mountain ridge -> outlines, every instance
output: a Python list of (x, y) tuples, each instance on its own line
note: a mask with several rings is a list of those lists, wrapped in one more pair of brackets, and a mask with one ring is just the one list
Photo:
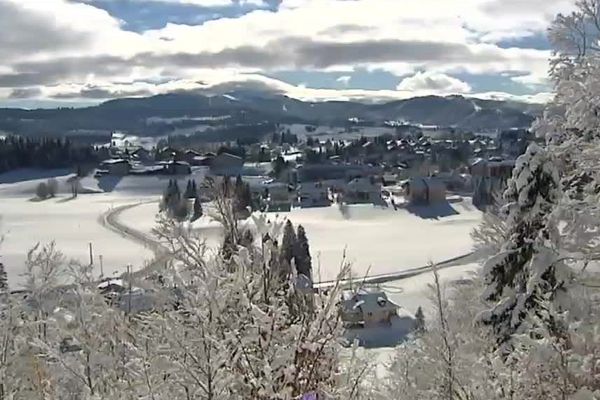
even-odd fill
[[(332, 101), (314, 102), (304, 101), (279, 94), (246, 90), (234, 91), (210, 95), (193, 92), (175, 92), (146, 97), (113, 99), (95, 106), (79, 108), (32, 109), (0, 108), (0, 131), (24, 135), (67, 135), (80, 131), (123, 131), (137, 134), (162, 135), (181, 127), (192, 128), (200, 120), (205, 119), (204, 124), (236, 125), (268, 123), (301, 123), (315, 125), (343, 126), (349, 124), (349, 119), (358, 120), (367, 125), (379, 126), (388, 121), (396, 121), (414, 124), (443, 126), (472, 131), (517, 128), (528, 128), (541, 111), (542, 107), (518, 102), (469, 98), (457, 95), (449, 96), (424, 96), (381, 103), (364, 103), (356, 101)], [(212, 117), (218, 122), (210, 122)], [(148, 123), (154, 117), (154, 123)]]

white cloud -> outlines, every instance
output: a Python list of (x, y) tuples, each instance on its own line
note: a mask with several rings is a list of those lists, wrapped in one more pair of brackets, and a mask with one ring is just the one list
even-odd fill
[(460, 94), (472, 92), (469, 84), (456, 78), (441, 73), (429, 72), (420, 72), (410, 77), (403, 79), (401, 83), (397, 86), (397, 90), (402, 91), (409, 91), (422, 94), (422, 93), (439, 94)]
[(344, 86), (348, 86), (351, 79), (351, 76), (347, 75), (343, 75), (345, 76), (341, 76), (336, 79), (336, 82), (338, 82), (344, 85)]
[[(532, 85), (545, 82), (550, 52), (532, 49), (502, 48), (495, 43), (503, 38), (520, 37), (543, 32), (555, 13), (573, 7), (568, 0), (382, 0), (283, 0), (278, 11), (256, 10), (237, 18), (224, 18), (197, 25), (168, 24), (163, 28), (139, 33), (123, 30), (123, 22), (94, 6), (93, 1), (78, 3), (66, 0), (0, 0), (0, 24), (4, 29), (4, 35), (0, 35), (0, 87), (5, 87), (0, 94), (18, 88), (37, 88), (47, 94), (64, 84), (91, 88), (130, 85), (135, 88), (134, 82), (152, 81), (192, 82), (203, 78), (208, 68), (223, 70), (233, 69), (239, 73), (266, 73), (283, 69), (342, 71), (347, 74), (360, 67), (370, 71), (384, 70), (400, 76), (427, 70), (404, 80), (398, 87), (402, 90), (433, 90), (469, 93), (470, 85), (449, 76), (460, 71), (475, 74), (508, 73), (515, 82)], [(264, 0), (129, 0), (186, 3), (213, 7), (232, 3), (261, 5)], [(348, 84), (344, 74), (339, 82)]]

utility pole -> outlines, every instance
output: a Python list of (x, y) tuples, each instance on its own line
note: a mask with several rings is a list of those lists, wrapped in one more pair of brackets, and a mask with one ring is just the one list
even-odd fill
[(90, 261), (90, 265), (92, 265), (94, 264), (93, 255), (93, 246), (91, 241), (89, 244), (89, 253)]
[(99, 255), (100, 269), (100, 276), (103, 277), (104, 277), (103, 266), (103, 255)]

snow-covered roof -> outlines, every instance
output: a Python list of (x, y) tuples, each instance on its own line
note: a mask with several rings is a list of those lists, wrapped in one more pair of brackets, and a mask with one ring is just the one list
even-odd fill
[(371, 313), (383, 310), (394, 310), (400, 307), (392, 302), (383, 291), (377, 290), (368, 290), (362, 289), (357, 292), (346, 291), (342, 293), (343, 303), (342, 301), (343, 306), (346, 311), (367, 313), (371, 312)]
[(129, 163), (129, 161), (124, 159), (107, 159), (102, 162), (102, 164), (109, 165), (119, 164), (124, 163)]

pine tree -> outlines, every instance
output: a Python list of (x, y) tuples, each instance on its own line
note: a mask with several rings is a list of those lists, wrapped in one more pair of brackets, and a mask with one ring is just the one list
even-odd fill
[(193, 214), (191, 220), (192, 222), (198, 220), (203, 215), (203, 211), (200, 198), (196, 196), (193, 206)]
[[(549, 295), (552, 299), (562, 285), (562, 279), (557, 260), (554, 242), (557, 234), (551, 219), (551, 215), (560, 197), (558, 173), (549, 154), (537, 144), (531, 144), (524, 155), (518, 159), (504, 196), (506, 203), (503, 211), (506, 215), (507, 233), (508, 240), (503, 244), (501, 250), (484, 264), (484, 280), (486, 287), (483, 297), (487, 301), (494, 302), (493, 307), (480, 315), (480, 321), (492, 327), (499, 346), (503, 346), (509, 342), (513, 334), (523, 331), (523, 323), (529, 312), (539, 312), (543, 307), (542, 303)], [(553, 321), (546, 321), (551, 326)]]
[(188, 180), (187, 183), (185, 192), (184, 197), (187, 199), (191, 199), (195, 197), (193, 191), (194, 191), (193, 187), (192, 180)]
[(419, 306), (415, 314), (415, 324), (414, 329), (417, 334), (421, 334), (425, 332), (426, 328), (425, 327), (425, 317), (421, 306)]
[(243, 181), (239, 174), (236, 178), (234, 193), (235, 192), (236, 207), (238, 211), (245, 210), (249, 205), (246, 199), (246, 185)]
[(194, 198), (198, 197), (198, 192), (197, 185), (195, 180), (192, 180), (192, 191), (193, 195), (192, 198)]
[(310, 249), (308, 241), (305, 230), (302, 225), (299, 225), (297, 231), (295, 248), (294, 249), (294, 256), (297, 272), (298, 274), (302, 274), (306, 276), (312, 280), (312, 259), (310, 253)]
[(280, 262), (288, 267), (292, 265), (292, 260), (294, 257), (294, 248), (296, 245), (296, 234), (294, 231), (294, 225), (292, 225), (292, 221), (288, 219), (283, 229), (283, 237), (281, 240), (281, 249), (279, 255)]

